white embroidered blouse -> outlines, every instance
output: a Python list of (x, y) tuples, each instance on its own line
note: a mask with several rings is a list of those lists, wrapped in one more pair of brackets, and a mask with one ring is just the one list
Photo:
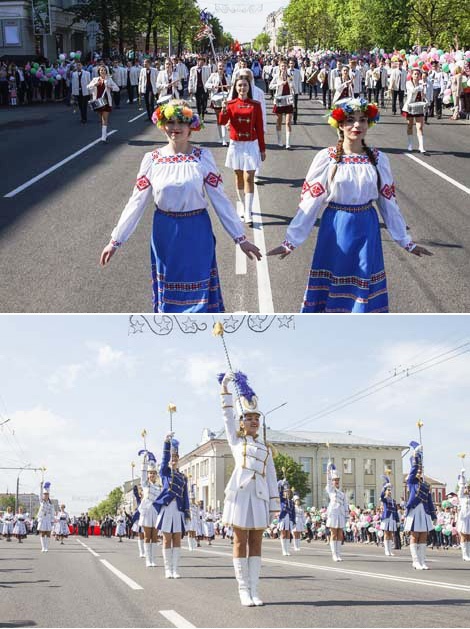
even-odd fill
[[(367, 154), (357, 154), (343, 155), (331, 184), (330, 183), (332, 169), (335, 163), (336, 147), (329, 147), (318, 152), (313, 160), (302, 188), (301, 199), (296, 215), (287, 229), (286, 240), (282, 243), (286, 249), (291, 251), (303, 243), (309, 235), (320, 212), (331, 202), (347, 206), (365, 205), (371, 201), (376, 201), (381, 215), (388, 230), (395, 241), (410, 252), (415, 246), (406, 229), (406, 224), (396, 200), (395, 188), (388, 158), (385, 154), (373, 148), (377, 164), (377, 170), (369, 160)], [(377, 171), (380, 177), (380, 193), (377, 184)]]
[(211, 153), (208, 149), (194, 148), (190, 154), (167, 155), (160, 149), (145, 154), (138, 172), (136, 183), (131, 196), (123, 211), (119, 220), (111, 235), (111, 243), (116, 247), (127, 241), (137, 226), (144, 212), (152, 193), (155, 204), (160, 210), (174, 213), (189, 212), (208, 207), (207, 194), (223, 226), (237, 244), (246, 240), (243, 226), (232, 204), (224, 192), (222, 178)]

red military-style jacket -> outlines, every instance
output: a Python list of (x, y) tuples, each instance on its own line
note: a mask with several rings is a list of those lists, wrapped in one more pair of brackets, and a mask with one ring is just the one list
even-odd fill
[(260, 152), (265, 152), (265, 144), (261, 104), (257, 101), (249, 99), (243, 100), (238, 98), (227, 102), (227, 112), (221, 111), (218, 116), (218, 124), (223, 125), (230, 121), (230, 138), (235, 141), (249, 141), (258, 140)]

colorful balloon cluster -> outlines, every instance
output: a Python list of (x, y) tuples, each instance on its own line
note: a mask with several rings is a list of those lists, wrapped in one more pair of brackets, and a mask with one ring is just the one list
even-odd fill
[[(56, 86), (59, 81), (66, 79), (65, 78), (67, 70), (62, 66), (56, 68), (52, 66), (45, 68), (35, 61), (33, 64), (27, 63), (24, 70), (34, 76), (41, 81), (50, 83)], [(69, 59), (77, 61), (80, 60), (81, 55), (81, 51), (69, 52)], [(61, 53), (57, 62), (58, 63), (62, 63), (67, 60), (67, 54)]]

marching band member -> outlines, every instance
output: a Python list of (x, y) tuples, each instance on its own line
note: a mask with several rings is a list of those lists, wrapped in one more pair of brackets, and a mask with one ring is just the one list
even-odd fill
[(126, 86), (127, 80), (127, 73), (121, 62), (115, 59), (111, 71), (111, 76), (116, 85), (118, 86), (119, 90), (113, 92), (113, 96), (114, 102), (116, 109), (120, 108), (121, 89)]
[(205, 60), (203, 57), (199, 57), (197, 61), (197, 65), (192, 67), (189, 74), (188, 91), (190, 97), (195, 96), (197, 105), (197, 112), (201, 120), (204, 121), (204, 118), (207, 107), (208, 94), (205, 86), (211, 74), (211, 69), (205, 65)]
[(133, 491), (137, 506), (132, 516), (131, 521), (132, 522), (131, 531), (137, 535), (137, 541), (139, 552), (139, 558), (145, 558), (144, 537), (144, 531), (143, 527), (139, 524), (140, 516), (140, 512), (139, 508), (142, 500), (143, 493), (135, 484), (133, 487)]
[(204, 517), (205, 515), (204, 504), (202, 500), (200, 500), (197, 505), (197, 512), (196, 529), (197, 547), (200, 547), (200, 543), (204, 536)]
[[(227, 103), (224, 102), (218, 120), (219, 124), (224, 125), (230, 122), (230, 141), (226, 159), (225, 166), (235, 170), (237, 195), (239, 200), (244, 206), (245, 213), (244, 218), (246, 223), (251, 227), (253, 226), (252, 209), (254, 198), (254, 178), (255, 172), (261, 162), (265, 160), (266, 154), (261, 104), (253, 98), (250, 82), (246, 78), (240, 77), (233, 82), (235, 98)], [(245, 191), (244, 203), (241, 195), (243, 190)]]
[[(257, 590), (261, 566), (261, 548), (263, 532), (270, 523), (273, 513), (278, 511), (279, 505), (275, 468), (270, 448), (258, 436), (261, 413), (258, 408), (256, 395), (250, 387), (244, 374), (238, 372), (234, 374), (220, 374), (218, 379), (221, 384), (222, 404), (226, 434), (235, 462), (235, 468), (225, 490), (225, 499), (222, 519), (224, 524), (233, 528), (234, 541), (233, 546), (233, 561), (236, 578), (238, 582), (240, 601), (243, 606), (259, 606), (264, 604), (258, 596)], [(234, 378), (239, 395), (237, 401), (237, 412), (240, 422), (238, 430), (233, 409), (232, 397), (227, 388), (229, 383)]]
[(298, 495), (294, 495), (293, 499), (295, 506), (295, 524), (293, 533), (294, 539), (294, 551), (300, 551), (300, 545), (302, 537), (302, 533), (304, 532), (306, 527), (305, 516), (305, 511), (301, 505), (301, 501)]
[(335, 78), (334, 88), (335, 90), (333, 100), (333, 105), (335, 105), (338, 100), (354, 97), (354, 91), (353, 80), (350, 75), (350, 70), (348, 66), (343, 66), (341, 70), (341, 75)]
[(139, 506), (140, 516), (138, 522), (139, 526), (143, 527), (144, 533), (144, 550), (146, 561), (146, 567), (155, 567), (155, 547), (157, 543), (157, 531), (155, 527), (157, 520), (157, 512), (155, 508), (154, 503), (160, 493), (161, 488), (157, 481), (157, 474), (156, 459), (153, 453), (146, 450), (140, 450), (139, 455), (143, 454), (141, 473), (142, 499)]
[(279, 146), (283, 147), (282, 136), (282, 116), (285, 115), (286, 127), (286, 150), (291, 148), (290, 142), (292, 129), (291, 121), (294, 108), (294, 88), (293, 77), (288, 74), (287, 65), (286, 60), (281, 60), (279, 66), (279, 70), (278, 74), (274, 75), (270, 85), (270, 89), (275, 90), (274, 97), (275, 103), (273, 109), (273, 113), (277, 115), (276, 128), (277, 140)]
[(157, 80), (158, 72), (156, 68), (152, 67), (149, 59), (145, 59), (144, 63), (144, 67), (140, 69), (138, 88), (138, 93), (144, 96), (144, 99), (146, 107), (148, 120), (152, 121), (152, 116), (154, 109), (154, 104), (155, 96), (158, 92), (157, 85)]
[(402, 111), (404, 103), (404, 96), (406, 88), (407, 72), (403, 67), (403, 60), (399, 58), (397, 65), (392, 69), (390, 79), (390, 88), (392, 91), (392, 112), (395, 116), (397, 112), (397, 97), (399, 102), (400, 111)]
[(388, 300), (379, 222), (372, 201), (377, 200), (380, 212), (393, 239), (414, 255), (432, 255), (428, 250), (415, 244), (407, 232), (406, 225), (395, 198), (395, 187), (388, 159), (385, 154), (367, 146), (365, 140), (367, 129), (379, 120), (378, 108), (361, 98), (338, 102), (327, 121), (340, 132), (337, 146), (320, 151), (314, 159), (304, 184), (298, 211), (288, 228), (286, 239), (282, 245), (270, 251), (267, 255), (280, 255), (282, 260), (305, 240), (313, 228), (319, 212), (326, 207), (322, 219), (301, 312), (388, 312)]
[(6, 512), (4, 513), (3, 520), (2, 535), (6, 537), (6, 542), (11, 542), (11, 537), (14, 531), (14, 521), (15, 517), (11, 506), (8, 506)]
[(385, 91), (388, 86), (388, 71), (383, 58), (379, 62), (379, 66), (375, 70), (376, 83), (375, 86), (375, 101), (378, 105), (380, 100), (380, 106), (385, 107), (384, 98)]
[(68, 527), (70, 520), (68, 513), (65, 510), (65, 505), (61, 503), (60, 507), (60, 511), (56, 514), (57, 522), (56, 536), (59, 541), (63, 544), (64, 537), (67, 538), (69, 534), (69, 529)]
[(26, 518), (23, 507), (19, 506), (18, 512), (15, 516), (14, 524), (13, 533), (17, 538), (19, 543), (22, 543), (22, 538), (26, 538), (27, 534), (25, 522)]
[(341, 548), (344, 537), (344, 530), (349, 513), (349, 509), (346, 494), (339, 489), (340, 485), (340, 478), (337, 473), (335, 465), (329, 461), (327, 468), (327, 481), (326, 490), (330, 499), (327, 511), (327, 518), (326, 525), (330, 530), (330, 545), (333, 561), (338, 562), (342, 561), (341, 552)]
[(424, 115), (427, 107), (426, 94), (426, 87), (422, 85), (421, 78), (422, 70), (418, 67), (412, 67), (411, 80), (406, 82), (406, 96), (405, 103), (403, 107), (403, 113), (407, 119), (408, 151), (413, 152), (413, 123), (415, 121), (420, 154), (426, 154), (424, 146)]
[(470, 561), (470, 481), (466, 481), (465, 469), (462, 469), (458, 479), (458, 486), (459, 508), (457, 525), (457, 529), (461, 538), (462, 557), (464, 561)]
[(93, 78), (87, 87), (91, 92), (91, 99), (93, 101), (103, 97), (108, 103), (95, 110), (100, 115), (102, 133), (101, 140), (103, 143), (107, 142), (107, 130), (109, 115), (112, 110), (112, 92), (116, 92), (120, 89), (109, 75), (106, 66), (100, 66), (98, 77)]
[(371, 105), (373, 101), (373, 95), (375, 94), (376, 88), (377, 83), (380, 77), (380, 71), (376, 68), (376, 64), (372, 61), (369, 68), (366, 72), (365, 79), (365, 87), (367, 94), (367, 100)]
[(159, 100), (166, 96), (178, 99), (182, 93), (182, 85), (178, 71), (174, 68), (170, 59), (166, 59), (163, 70), (160, 70), (157, 76), (156, 82)]
[(293, 96), (294, 100), (293, 107), (293, 124), (296, 125), (297, 124), (298, 110), (298, 98), (302, 91), (302, 78), (300, 70), (296, 66), (296, 60), (291, 57), (288, 63), (288, 74), (292, 79)]
[(81, 62), (77, 62), (76, 69), (71, 76), (71, 95), (76, 98), (80, 112), (82, 124), (87, 122), (87, 113), (89, 97), (88, 85), (90, 81), (90, 73), (83, 69)]
[(182, 88), (180, 96), (183, 97), (185, 88), (189, 75), (189, 71), (185, 63), (183, 63), (182, 59), (178, 57), (175, 69), (181, 82)]
[(214, 110), (216, 115), (219, 138), (221, 140), (222, 146), (227, 146), (226, 135), (226, 126), (218, 124), (218, 118), (222, 108), (223, 100), (227, 98), (231, 83), (230, 78), (226, 75), (225, 70), (224, 63), (220, 60), (217, 65), (217, 72), (212, 73), (206, 83), (205, 88), (209, 91), (211, 100), (211, 106)]
[(397, 504), (392, 495), (392, 485), (388, 476), (382, 476), (384, 483), (381, 495), (381, 501), (383, 505), (383, 510), (381, 516), (381, 521), (380, 528), (384, 533), (384, 546), (385, 556), (393, 556), (392, 547), (392, 540), (394, 539), (400, 520), (397, 509)]
[(432, 497), (431, 488), (424, 478), (423, 465), (422, 446), (413, 440), (410, 444), (412, 451), (412, 455), (410, 458), (411, 468), (406, 482), (409, 490), (409, 496), (406, 507), (405, 531), (410, 532), (410, 550), (413, 561), (413, 568), (420, 570), (428, 570), (425, 560), (428, 532), (433, 531), (433, 521), (436, 520), (436, 512), (434, 503)]
[(133, 104), (135, 98), (138, 92), (139, 80), (140, 78), (141, 68), (138, 64), (137, 59), (133, 64), (130, 60), (127, 64), (126, 73), (126, 84), (128, 96), (128, 103)]
[(204, 526), (204, 533), (209, 545), (212, 545), (212, 541), (214, 540), (215, 536), (215, 531), (214, 518), (211, 507), (205, 515)]
[(43, 486), (43, 498), (40, 505), (37, 517), (38, 523), (37, 529), (40, 535), (41, 547), (41, 552), (48, 552), (48, 550), (54, 517), (54, 508), (51, 501), (49, 492), (51, 483), (46, 481)]
[(280, 532), (280, 538), (282, 553), (285, 556), (290, 556), (290, 540), (295, 524), (295, 505), (293, 500), (289, 482), (285, 479), (278, 481), (278, 487), (280, 499), (280, 507), (281, 507), (278, 519), (278, 529)]
[(190, 514), (190, 519), (186, 526), (188, 550), (192, 552), (196, 547), (200, 545), (199, 540), (196, 546), (197, 525), (199, 509), (195, 499), (195, 485), (191, 483), (189, 492), (190, 502), (189, 508)]
[(133, 193), (111, 237), (111, 241), (104, 249), (101, 256), (101, 265), (107, 264), (119, 246), (128, 239), (135, 229), (152, 194), (156, 205), (151, 246), (151, 259), (155, 312), (219, 312), (224, 310), (216, 260), (215, 241), (207, 208), (208, 203), (205, 194), (209, 197), (224, 228), (250, 259), (261, 257), (260, 250), (246, 239), (242, 225), (223, 189), (222, 177), (209, 150), (193, 147), (190, 143), (191, 131), (201, 129), (199, 117), (189, 108), (186, 102), (175, 100), (158, 108), (153, 118), (159, 128), (163, 128), (168, 140), (166, 145), (144, 156)]
[(360, 67), (358, 67), (356, 59), (351, 59), (350, 64), (349, 75), (352, 81), (353, 93), (353, 97), (358, 98), (362, 91), (362, 73)]
[(115, 536), (119, 538), (119, 542), (123, 543), (121, 538), (126, 536), (126, 518), (123, 508), (115, 519)]
[(178, 454), (179, 442), (173, 437), (174, 433), (170, 431), (165, 438), (160, 473), (163, 486), (162, 491), (154, 503), (158, 513), (156, 529), (163, 533), (163, 546), (162, 550), (165, 572), (165, 578), (181, 578), (179, 571), (179, 564), (181, 549), (181, 538), (185, 531), (185, 521), (190, 519), (189, 499), (186, 476), (178, 470), (179, 452)]

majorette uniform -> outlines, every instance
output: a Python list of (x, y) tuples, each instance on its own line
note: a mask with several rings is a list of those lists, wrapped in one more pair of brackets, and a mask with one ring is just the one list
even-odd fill
[(139, 525), (140, 513), (139, 507), (141, 502), (141, 497), (140, 497), (137, 485), (133, 485), (133, 493), (136, 501), (137, 507), (134, 512), (131, 518), (132, 525), (131, 526), (131, 531), (138, 534), (137, 540), (140, 558), (145, 558), (144, 540), (139, 536), (144, 533), (143, 527)]
[(220, 111), (217, 124), (224, 125), (230, 122), (230, 141), (226, 159), (225, 166), (234, 170), (255, 171), (261, 162), (261, 153), (266, 152), (261, 105), (258, 101), (237, 98), (227, 103), (226, 112)]
[[(204, 87), (210, 92), (211, 98), (211, 107), (214, 109), (217, 119), (222, 108), (222, 102), (212, 100), (215, 95), (224, 94), (227, 99), (230, 86), (230, 78), (225, 73), (221, 76), (218, 71), (210, 75)], [(227, 146), (226, 139), (226, 129), (225, 125), (217, 124), (218, 134), (223, 146)]]
[[(190, 519), (188, 487), (186, 475), (170, 466), (171, 454), (171, 449), (177, 450), (179, 444), (174, 438), (167, 438), (164, 442), (162, 460), (160, 468), (160, 476), (162, 480), (163, 487), (162, 491), (154, 503), (158, 513), (156, 528), (164, 533), (185, 533), (185, 521)], [(165, 577), (170, 578), (180, 578), (178, 570), (181, 548), (177, 547), (166, 548), (162, 547), (165, 570)]]
[[(302, 534), (305, 530), (306, 527), (305, 514), (303, 507), (299, 506), (295, 506), (295, 521), (294, 532)], [(294, 551), (300, 551), (300, 547), (301, 537), (299, 538), (294, 537)]]
[(15, 517), (13, 532), (14, 535), (18, 536), (20, 543), (21, 541), (21, 537), (26, 537), (27, 533), (26, 527), (25, 523), (26, 517), (24, 513), (18, 513)]
[[(392, 497), (388, 497), (386, 494), (387, 489), (391, 488), (391, 484), (388, 478), (383, 487), (380, 498), (383, 506), (381, 517), (380, 529), (385, 532), (385, 531), (394, 533), (398, 530), (398, 526), (400, 519), (398, 513), (396, 501)], [(392, 540), (384, 538), (384, 550), (386, 556), (393, 556), (392, 549)]]
[[(189, 507), (190, 513), (190, 520), (186, 524), (186, 530), (189, 532), (194, 532), (195, 536), (198, 536), (197, 531), (199, 516), (199, 512), (198, 507), (192, 500)], [(196, 537), (191, 536), (187, 535), (188, 551), (193, 551), (197, 546)]]
[(119, 514), (115, 519), (115, 526), (116, 524), (115, 532), (115, 536), (120, 537), (120, 542), (122, 542), (122, 537), (126, 536), (126, 519), (125, 515)]
[[(349, 515), (349, 509), (346, 494), (342, 491), (334, 486), (333, 480), (338, 477), (335, 466), (331, 463), (328, 463), (327, 470), (327, 480), (326, 491), (329, 497), (329, 504), (327, 510), (327, 517), (326, 526), (330, 528), (343, 529), (346, 527), (346, 522)], [(339, 540), (330, 540), (330, 546), (332, 553), (332, 557), (334, 561), (342, 561), (341, 554), (341, 548), (342, 542)]]
[(290, 535), (294, 528), (295, 524), (295, 505), (293, 500), (288, 495), (290, 488), (288, 483), (285, 479), (278, 482), (278, 488), (280, 499), (280, 512), (278, 520), (278, 531), (289, 531), (289, 537), (280, 537), (282, 553), (285, 557), (290, 555)]
[[(304, 242), (310, 233), (320, 212), (324, 209), (301, 312), (388, 312), (388, 298), (379, 220), (372, 203), (376, 201), (385, 224), (392, 238), (407, 250), (412, 250), (415, 246), (407, 231), (406, 224), (396, 201), (395, 186), (388, 158), (385, 154), (373, 148), (378, 170), (371, 163), (366, 154), (343, 155), (330, 186), (330, 176), (335, 165), (336, 147), (329, 147), (318, 152), (311, 165), (302, 189), (301, 200), (296, 215), (289, 225), (283, 245), (291, 251)], [(380, 192), (377, 185), (377, 170), (380, 176)]]
[[(37, 518), (38, 524), (37, 531), (40, 532), (50, 533), (52, 530), (55, 514), (53, 505), (50, 500), (41, 500)], [(49, 543), (50, 537), (40, 535), (41, 547), (41, 552), (48, 552)], [(46, 487), (47, 483), (43, 486)]]
[(151, 244), (151, 262), (155, 312), (220, 312), (224, 310), (215, 254), (215, 241), (207, 208), (207, 194), (223, 226), (237, 244), (246, 240), (243, 227), (223, 189), (222, 178), (211, 153), (208, 149), (193, 148), (190, 154), (165, 155), (161, 149), (145, 153), (133, 192), (112, 234), (112, 242), (116, 247), (126, 242), (135, 229), (152, 195), (156, 207), (154, 217)]
[[(158, 515), (153, 503), (160, 493), (161, 487), (157, 482), (151, 483), (148, 476), (149, 471), (156, 471), (156, 460), (153, 453), (145, 451), (141, 472), (142, 499), (139, 506), (140, 516), (138, 522), (139, 526), (153, 528), (156, 524)], [(156, 567), (155, 563), (154, 548), (155, 544), (151, 542), (144, 542), (144, 552), (146, 560), (146, 567)]]
[[(428, 532), (433, 530), (433, 522), (436, 518), (436, 511), (432, 497), (430, 485), (421, 477), (423, 473), (422, 460), (422, 448), (418, 443), (413, 441), (410, 445), (412, 449), (412, 456), (410, 457), (411, 467), (407, 482), (409, 493), (409, 497), (406, 505), (405, 524), (405, 531), (422, 532)], [(426, 544), (418, 544), (410, 543), (410, 550), (413, 561), (413, 567), (416, 569), (428, 569), (425, 562)]]
[(3, 518), (3, 520), (2, 535), (10, 537), (13, 533), (14, 527), (14, 514), (12, 513), (5, 512)]
[[(459, 508), (457, 525), (457, 529), (460, 534), (470, 535), (470, 487), (467, 483), (464, 469), (462, 469), (458, 479), (458, 486)], [(461, 541), (462, 557), (464, 561), (470, 561), (470, 542), (466, 541)], [(465, 489), (467, 487), (468, 491), (465, 494)]]
[(211, 545), (211, 541), (215, 538), (215, 528), (214, 524), (213, 515), (211, 512), (207, 512), (205, 516), (204, 525), (204, 534), (206, 538), (209, 542), (209, 545)]

